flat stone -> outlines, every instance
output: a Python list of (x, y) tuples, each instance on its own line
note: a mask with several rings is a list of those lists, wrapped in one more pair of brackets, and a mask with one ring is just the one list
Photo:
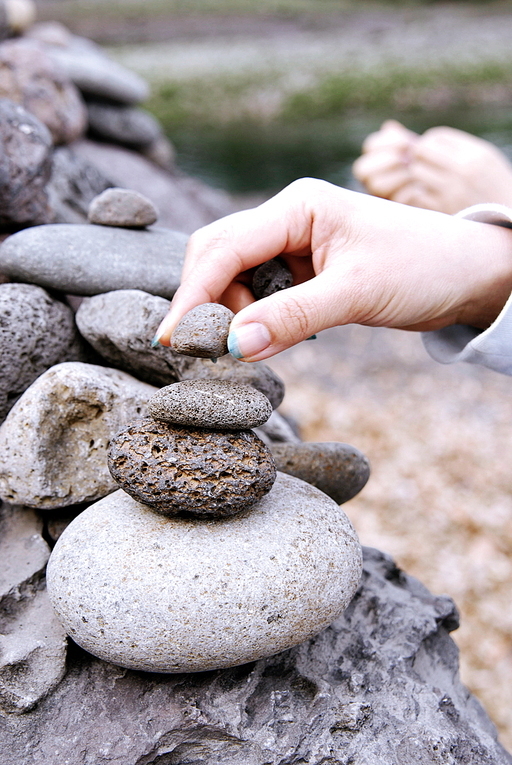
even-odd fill
[(272, 452), (276, 461), (277, 469), (285, 473), (296, 476), (318, 488), (340, 504), (346, 502), (356, 495), (365, 486), (370, 474), (370, 465), (364, 454), (354, 447), (344, 443), (336, 442), (327, 442), (319, 443), (303, 442), (301, 443), (276, 443), (272, 445)]
[(11, 228), (48, 222), (52, 218), (45, 187), (50, 177), (51, 165), (52, 138), (46, 126), (38, 119), (21, 106), (8, 99), (0, 98), (0, 227)]
[(179, 285), (187, 238), (184, 234), (161, 228), (140, 231), (90, 225), (51, 225), (35, 226), (10, 236), (0, 247), (0, 272), (6, 274), (13, 280), (38, 284), (44, 287), (78, 295), (92, 295), (119, 289), (141, 288), (147, 292), (171, 298)]
[(90, 133), (99, 139), (121, 144), (131, 148), (139, 149), (149, 145), (162, 135), (162, 128), (156, 119), (149, 113), (139, 108), (89, 101), (87, 105), (89, 128)]
[(268, 366), (260, 362), (248, 364), (236, 360), (228, 354), (215, 363), (208, 359), (198, 359), (178, 354), (170, 348), (162, 346), (151, 348), (151, 342), (158, 327), (170, 308), (170, 301), (139, 290), (116, 290), (84, 299), (76, 313), (76, 321), (81, 333), (99, 354), (111, 365), (127, 371), (145, 381), (160, 387), (184, 379), (221, 379), (253, 386), (267, 396), (275, 409), (281, 402), (284, 395), (284, 383)]
[(145, 404), (156, 389), (117, 370), (76, 362), (69, 362), (54, 366), (36, 380), (13, 407), (0, 429), (0, 497), (5, 501), (45, 509), (63, 507), (101, 498), (116, 488), (107, 466), (107, 450), (111, 438), (127, 422), (137, 416), (145, 414)]
[(227, 339), (231, 322), (234, 317), (234, 313), (224, 306), (216, 303), (205, 303), (192, 309), (180, 320), (171, 337), (171, 347), (178, 353), (190, 356), (204, 358), (220, 358), (228, 353)]
[(2, 361), (2, 373), (0, 377), (0, 421), (3, 420), (16, 400), (42, 373), (55, 364), (66, 361), (85, 360), (84, 345), (77, 331), (72, 310), (65, 304), (53, 298), (43, 289), (34, 285), (8, 283), (0, 285), (0, 357)]
[(272, 414), (272, 407), (269, 400), (261, 393), (251, 386), (220, 380), (187, 380), (164, 387), (154, 394), (148, 403), (149, 414), (155, 419), (165, 422), (188, 426), (225, 430), (237, 430), (254, 428), (266, 422)]
[(293, 277), (289, 269), (281, 258), (276, 257), (260, 265), (254, 272), (252, 283), (252, 290), (256, 299), (261, 299), (282, 290), (290, 287), (293, 283)]
[(86, 108), (77, 89), (55, 64), (47, 53), (45, 47), (34, 40), (17, 39), (4, 42), (0, 45), (0, 97), (8, 98), (20, 104), (47, 126), (55, 144), (68, 143), (82, 136), (85, 131), (87, 120)]
[(147, 418), (134, 421), (118, 432), (111, 442), (108, 457), (108, 466), (113, 477), (120, 487), (132, 497), (164, 515), (189, 514), (203, 518), (220, 518), (230, 516), (250, 507), (269, 491), (275, 480), (276, 472), (271, 452), (251, 430), (227, 431), (185, 428)]
[(270, 492), (249, 512), (218, 522), (199, 523), (191, 520), (162, 518), (121, 491), (87, 509), (68, 527), (57, 542), (48, 567), (48, 587), (53, 606), (66, 631), (86, 650), (114, 664), (154, 672), (198, 672), (242, 664), (282, 651), (317, 634), (343, 612), (357, 589), (361, 573), (361, 550), (352, 525), (332, 500), (299, 480), (281, 474)]
[(50, 549), (42, 536), (43, 522), (32, 509), (3, 503), (0, 507), (0, 554), (2, 562), (0, 569), (0, 610), (2, 615), (14, 613), (26, 598), (31, 598), (43, 579), (46, 565), (50, 555)]
[(52, 223), (71, 223), (75, 224), (86, 223), (90, 204), (94, 198), (115, 184), (109, 179), (92, 163), (81, 157), (69, 147), (59, 147), (53, 152), (51, 176), (46, 188), (50, 207), (52, 211)]
[(93, 199), (89, 207), (88, 218), (91, 223), (99, 225), (132, 228), (144, 228), (155, 223), (158, 217), (158, 212), (151, 201), (136, 191), (119, 188), (109, 188)]

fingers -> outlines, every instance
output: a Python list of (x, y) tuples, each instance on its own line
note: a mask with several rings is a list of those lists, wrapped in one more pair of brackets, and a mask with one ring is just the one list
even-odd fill
[(367, 136), (362, 146), (362, 152), (365, 153), (375, 151), (384, 148), (394, 147), (406, 151), (409, 146), (414, 143), (418, 136), (414, 132), (409, 130), (396, 120), (388, 120), (384, 122), (379, 130)]
[(355, 161), (352, 171), (356, 179), (360, 181), (372, 195), (388, 199), (392, 199), (397, 191), (409, 181), (409, 167), (394, 151), (381, 150), (368, 154), (364, 154)]

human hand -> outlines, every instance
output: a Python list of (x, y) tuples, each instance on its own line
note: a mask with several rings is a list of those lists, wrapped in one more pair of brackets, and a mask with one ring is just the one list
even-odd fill
[(369, 135), (365, 140), (362, 147), (362, 154), (354, 163), (352, 169), (354, 175), (372, 195), (388, 199), (394, 199), (396, 194), (404, 187), (411, 183), (410, 164), (415, 144), (420, 137), (395, 120), (386, 120), (378, 131)]
[[(207, 302), (222, 302), (237, 313), (231, 324), (230, 349), (236, 357), (249, 361), (263, 360), (328, 327), (350, 323), (418, 330), (430, 330), (457, 323), (486, 327), (498, 314), (512, 290), (512, 232), (500, 227), (467, 221), (437, 213), (404, 206), (311, 179), (301, 179), (256, 209), (238, 212), (197, 231), (190, 239), (180, 287), (173, 300), (171, 310), (156, 334), (162, 345), (169, 345), (172, 331), (184, 314), (197, 305)], [(279, 254), (285, 260), (295, 280), (292, 287), (255, 302), (250, 289), (252, 269)]]

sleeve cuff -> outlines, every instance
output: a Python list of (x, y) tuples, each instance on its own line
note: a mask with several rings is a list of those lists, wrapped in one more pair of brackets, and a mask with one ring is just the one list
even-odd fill
[[(507, 375), (512, 375), (512, 295), (497, 318), (490, 327), (483, 331), (469, 326), (453, 325), (437, 331), (422, 333), (423, 342), (429, 355), (438, 362), (447, 364), (462, 361), (481, 365)], [(456, 217), (512, 228), (512, 209), (496, 204), (479, 204), (468, 208), (458, 213)]]

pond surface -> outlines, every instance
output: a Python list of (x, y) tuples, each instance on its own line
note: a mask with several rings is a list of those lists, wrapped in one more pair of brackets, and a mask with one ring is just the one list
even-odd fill
[(448, 110), (426, 110), (394, 114), (373, 112), (345, 115), (334, 118), (287, 122), (274, 122), (266, 126), (255, 123), (232, 123), (225, 127), (190, 128), (174, 131), (170, 136), (177, 148), (180, 166), (184, 171), (202, 179), (214, 186), (226, 189), (232, 193), (275, 192), (297, 178), (308, 176), (320, 178), (342, 186), (355, 187), (350, 168), (352, 163), (359, 154), (362, 142), (369, 133), (377, 129), (384, 119), (392, 116), (419, 133), (437, 125), (449, 125), (483, 137), (501, 147), (512, 160), (512, 104), (496, 105), (488, 106), (452, 108)]

